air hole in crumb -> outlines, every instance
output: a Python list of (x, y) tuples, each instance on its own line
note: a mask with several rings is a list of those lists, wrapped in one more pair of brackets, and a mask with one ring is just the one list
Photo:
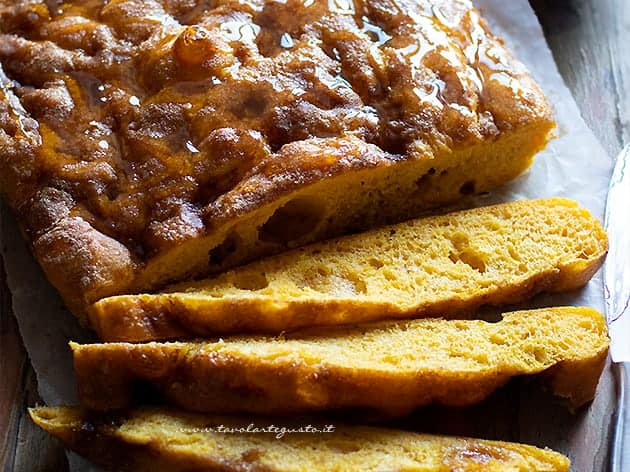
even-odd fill
[(589, 252), (585, 250), (584, 250), (578, 255), (578, 259), (587, 260), (590, 258)]
[(542, 363), (547, 363), (549, 359), (548, 355), (544, 348), (540, 347), (535, 347), (530, 350), (537, 362)]
[(467, 250), (458, 253), (452, 252), (450, 253), (449, 258), (453, 263), (457, 263), (459, 260), (473, 269), (481, 273), (485, 273), (487, 269), (486, 264), (484, 260), (480, 254)]
[(267, 278), (264, 273), (257, 273), (254, 272), (250, 273), (240, 273), (234, 276), (232, 283), (235, 287), (239, 289), (244, 290), (254, 291), (263, 289), (268, 287), (269, 283)]
[(358, 275), (354, 274), (347, 274), (346, 279), (350, 281), (353, 285), (353, 291), (356, 293), (361, 293), (363, 294), (367, 293), (367, 285), (364, 280), (359, 277)]
[(518, 262), (522, 261), (522, 259), (520, 255), (516, 249), (512, 246), (508, 246), (508, 252), (510, 256), (514, 261), (518, 261)]
[(460, 254), (460, 260), (472, 268), (476, 270), (481, 273), (485, 273), (487, 269), (486, 264), (483, 258), (479, 254), (472, 252), (465, 251)]
[(387, 270), (383, 272), (383, 274), (386, 280), (390, 281), (394, 281), (398, 279), (397, 278), (396, 274), (395, 274), (389, 270)]
[(259, 228), (259, 237), (261, 241), (282, 244), (286, 244), (294, 241), (298, 241), (313, 233), (317, 228), (323, 217), (324, 210), (320, 202), (312, 198), (301, 197), (288, 202), (283, 206), (277, 209), (271, 217)]
[(449, 255), (449, 258), (454, 264), (458, 262), (459, 260), (459, 255), (453, 252), (452, 251)]
[(305, 275), (303, 288), (307, 287), (318, 292), (341, 297), (352, 296), (367, 293), (367, 286), (364, 280), (357, 274), (349, 272), (338, 274), (332, 274), (330, 271), (320, 267), (316, 269), (317, 275), (310, 273)]
[(475, 181), (471, 180), (466, 182), (460, 187), (460, 193), (463, 195), (470, 195), (475, 193)]
[(384, 264), (381, 260), (374, 258), (370, 258), (368, 261), (369, 265), (377, 269), (383, 268)]
[(208, 256), (209, 264), (212, 266), (217, 266), (223, 264), (230, 256), (236, 252), (238, 247), (238, 243), (240, 239), (237, 234), (231, 233), (223, 242), (209, 251)]

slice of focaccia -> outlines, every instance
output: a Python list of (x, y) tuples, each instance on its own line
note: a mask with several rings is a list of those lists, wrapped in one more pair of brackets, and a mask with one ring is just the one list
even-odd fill
[(389, 415), (401, 415), (426, 404), (467, 405), (480, 401), (515, 376), (543, 374), (553, 393), (567, 399), (571, 407), (577, 407), (592, 399), (606, 358), (609, 342), (605, 320), (598, 311), (587, 308), (564, 307), (508, 313), (497, 323), (474, 320), (426, 319), (378, 323), (349, 327), (321, 328), (280, 337), (239, 337), (216, 341), (133, 344), (113, 343), (84, 345), (72, 344), (81, 403), (91, 409), (104, 410), (128, 407), (136, 400), (136, 387), (155, 392), (184, 409), (208, 412), (288, 413), (337, 409), (374, 409)]
[[(392, 470), (403, 471), (441, 472), (446, 470), (500, 472), (507, 471), (528, 471), (565, 472), (569, 470), (569, 460), (557, 452), (526, 445), (504, 442), (420, 434), (381, 428), (300, 423), (279, 419), (258, 419), (194, 415), (154, 408), (144, 408), (107, 416), (87, 415), (77, 408), (31, 408), (30, 413), (35, 423), (63, 441), (66, 446), (93, 461), (116, 471), (142, 472), (229, 471), (262, 470), (272, 472), (311, 471), (315, 472), (374, 471)], [(266, 428), (275, 427), (273, 432), (255, 433), (253, 428)], [(309, 428), (311, 432), (296, 433), (290, 430)]]
[(542, 290), (557, 291), (574, 289), (586, 283), (603, 262), (607, 248), (607, 238), (599, 222), (573, 201), (557, 198), (516, 202), (416, 220), (348, 237), (316, 244), (242, 267), (213, 279), (181, 285), (166, 293), (122, 296), (103, 299), (90, 309), (90, 320), (103, 341), (141, 341), (247, 332), (275, 333), (307, 326), (344, 324), (391, 318), (408, 318), (434, 315), (451, 317), (465, 315), (483, 304), (499, 305), (519, 302)]
[(66, 2), (0, 0), (0, 190), (14, 209), (44, 271), (76, 314), (83, 315), (86, 305), (106, 296), (154, 289), (270, 253), (343, 233), (415, 216), (423, 211), (458, 199), (465, 194), (488, 191), (516, 177), (530, 165), (534, 154), (546, 145), (554, 124), (550, 104), (526, 69), (490, 30), (470, 0), (288, 1), (127, 0)]

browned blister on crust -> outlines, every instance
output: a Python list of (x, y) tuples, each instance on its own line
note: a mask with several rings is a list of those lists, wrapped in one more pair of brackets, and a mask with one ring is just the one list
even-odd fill
[(434, 403), (461, 406), (479, 402), (513, 377), (541, 375), (556, 395), (567, 399), (570, 407), (577, 408), (592, 399), (607, 355), (609, 342), (604, 317), (594, 309), (565, 307), (507, 313), (498, 324), (475, 320), (453, 320), (431, 319), (380, 323), (341, 328), (323, 328), (276, 337), (239, 337), (210, 341), (136, 344), (114, 343), (83, 345), (72, 344), (75, 368), (82, 405), (91, 409), (106, 410), (128, 407), (135, 402), (136, 387), (142, 385), (184, 408), (203, 412), (287, 413), (336, 409), (369, 409), (392, 415), (403, 415), (420, 406)]
[(67, 2), (59, 5), (48, 2), (1, 0), (0, 13), (0, 188), (17, 214), (46, 273), (76, 313), (103, 296), (149, 289), (325, 237), (415, 215), (427, 209), (454, 201), (463, 194), (490, 190), (521, 173), (547, 141), (553, 124), (549, 104), (526, 70), (491, 32), (468, 0), (289, 1), (271, 2), (260, 0)]

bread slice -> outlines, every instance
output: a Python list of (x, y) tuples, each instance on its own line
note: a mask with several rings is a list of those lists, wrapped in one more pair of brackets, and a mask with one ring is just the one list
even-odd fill
[(465, 315), (483, 304), (501, 305), (519, 302), (542, 290), (557, 291), (574, 289), (586, 283), (603, 262), (607, 248), (607, 237), (599, 222), (574, 201), (558, 198), (509, 203), (416, 220), (336, 240), (316, 244), (242, 267), (212, 279), (180, 285), (166, 293), (119, 296), (98, 301), (90, 310), (90, 321), (103, 341), (141, 341), (247, 332), (275, 333), (307, 326), (344, 324), (391, 318), (406, 318), (435, 315), (451, 317)]
[(0, 189), (14, 209), (44, 271), (76, 314), (83, 315), (86, 305), (105, 296), (151, 290), (267, 254), (353, 230), (413, 217), (424, 210), (457, 200), (465, 194), (491, 190), (522, 173), (549, 139), (554, 123), (550, 104), (527, 70), (492, 32), (470, 1), (418, 0), (399, 8), (391, 1), (331, 2), (325, 0), (276, 2), (263, 0), (209, 2), (205, 0), (82, 2), (80, 6), (50, 11), (45, 2), (0, 1)]
[[(442, 472), (446, 470), (499, 472), (510, 471), (547, 471), (568, 472), (570, 463), (561, 453), (526, 445), (503, 442), (420, 434), (382, 428), (319, 424), (293, 421), (192, 415), (169, 410), (143, 408), (107, 417), (87, 415), (76, 407), (32, 408), (29, 413), (35, 423), (63, 441), (66, 446), (93, 461), (117, 471), (143, 472), (228, 471), (263, 470), (269, 472), (310, 471), (314, 472), (377, 471), (391, 470), (402, 471)], [(331, 432), (289, 433), (285, 430), (311, 427), (309, 431), (324, 430)], [(254, 428), (272, 428), (277, 432), (253, 433)]]
[(277, 414), (335, 409), (371, 409), (390, 415), (403, 415), (420, 406), (435, 403), (450, 405), (468, 405), (480, 401), (513, 377), (543, 373), (553, 393), (568, 400), (570, 407), (577, 407), (592, 399), (607, 355), (609, 341), (604, 317), (594, 309), (566, 307), (508, 313), (497, 323), (474, 320), (427, 319), (369, 324), (354, 327), (320, 328), (281, 337), (240, 337), (210, 342), (128, 344), (114, 343), (83, 345), (71, 344), (81, 403), (87, 408), (101, 410), (129, 407), (134, 401), (135, 387), (147, 387), (180, 407), (202, 412)]

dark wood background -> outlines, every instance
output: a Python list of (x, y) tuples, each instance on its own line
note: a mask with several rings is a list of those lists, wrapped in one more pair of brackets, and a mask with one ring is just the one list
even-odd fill
[[(610, 154), (615, 155), (625, 143), (630, 143), (630, 0), (529, 0), (540, 19), (561, 73), (575, 97), (584, 118)], [(0, 464), (3, 472), (14, 471), (63, 471), (68, 469), (62, 446), (31, 424), (25, 408), (38, 402), (35, 376), (25, 352), (11, 309), (11, 299), (7, 288), (2, 264), (0, 264)]]

